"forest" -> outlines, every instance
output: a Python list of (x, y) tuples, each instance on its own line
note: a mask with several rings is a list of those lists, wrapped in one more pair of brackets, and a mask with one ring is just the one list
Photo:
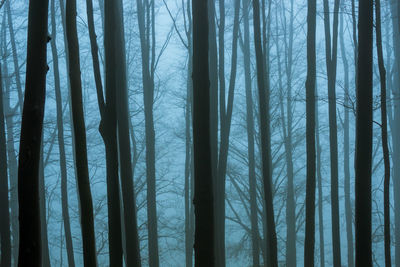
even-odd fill
[(155, 267), (181, 266), (192, 267), (370, 267), (400, 267), (400, 0), (218, 0), (0, 0), (0, 267), (100, 266)]

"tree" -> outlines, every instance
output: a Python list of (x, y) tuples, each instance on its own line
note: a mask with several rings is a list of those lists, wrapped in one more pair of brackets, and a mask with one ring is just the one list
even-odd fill
[(69, 62), (68, 71), (70, 82), (70, 86), (73, 124), (75, 141), (75, 147), (76, 165), (78, 189), (81, 210), (82, 214), (81, 219), (81, 224), (83, 247), (84, 262), (85, 266), (97, 266), (93, 213), (93, 206), (90, 186), (87, 157), (86, 136), (82, 100), (82, 90), (80, 72), (79, 48), (76, 21), (76, 0), (66, 0), (66, 32), (68, 44), (68, 52)]
[(193, 83), (193, 140), (195, 192), (193, 203), (195, 208), (195, 240), (194, 244), (195, 256), (195, 267), (210, 266), (215, 266), (214, 257), (214, 216), (213, 187), (211, 157), (210, 122), (210, 92), (208, 50), (208, 20), (207, 1), (199, 0), (192, 0), (193, 41), (193, 71), (192, 75)]
[(53, 66), (55, 94), (57, 115), (57, 128), (59, 152), (60, 160), (61, 188), (62, 213), (67, 253), (68, 266), (73, 267), (75, 266), (74, 254), (71, 230), (70, 221), (68, 199), (68, 183), (67, 168), (65, 147), (64, 128), (64, 124), (62, 106), (60, 78), (58, 56), (56, 41), (57, 40), (56, 31), (56, 27), (55, 0), (51, 0), (51, 34), (52, 38), (51, 43), (51, 47), (53, 62)]
[(270, 132), (269, 125), (270, 121), (269, 114), (269, 92), (266, 92), (265, 81), (265, 70), (261, 40), (260, 19), (260, 8), (258, 0), (253, 0), (253, 13), (254, 35), (254, 39), (256, 56), (257, 78), (259, 102), (260, 130), (262, 162), (262, 174), (264, 186), (264, 192), (266, 215), (266, 233), (267, 238), (266, 243), (267, 253), (266, 258), (268, 261), (267, 265), (271, 267), (278, 267), (277, 256), (277, 242), (275, 224), (272, 191), (273, 193), (272, 185), (270, 145)]
[[(153, 113), (154, 95), (154, 80), (156, 64), (155, 47), (155, 24), (154, 1), (142, 0), (136, 0), (137, 4), (139, 32), (141, 48), (142, 62), (143, 96), (144, 102), (145, 124), (146, 146), (146, 166), (147, 188), (147, 207), (148, 229), (149, 266), (159, 267), (159, 253), (157, 219), (156, 187), (155, 148), (155, 134)], [(150, 10), (144, 11), (148, 8)]]
[[(133, 175), (131, 157), (131, 148), (129, 136), (129, 113), (128, 106), (125, 45), (123, 19), (123, 10), (122, 1), (105, 0), (105, 28), (107, 28), (107, 34), (112, 31), (112, 35), (106, 35), (112, 39), (105, 42), (114, 41), (114, 49), (113, 54), (107, 55), (106, 69), (107, 69), (109, 76), (106, 75), (106, 93), (111, 94), (114, 89), (117, 104), (116, 111), (117, 125), (118, 129), (117, 134), (118, 136), (121, 183), (124, 213), (124, 219), (126, 247), (126, 260), (128, 266), (141, 267), (140, 256), (140, 251), (136, 213), (136, 202), (133, 181)], [(107, 50), (113, 47), (107, 45)], [(114, 67), (115, 71), (111, 72)]]
[(382, 44), (381, 17), (381, 11), (380, 0), (375, 0), (376, 28), (376, 43), (378, 59), (378, 63), (380, 76), (380, 89), (381, 95), (380, 99), (381, 109), (381, 124), (382, 146), (384, 161), (384, 236), (385, 258), (385, 266), (390, 267), (391, 265), (390, 229), (390, 163), (388, 143), (387, 116), (386, 99), (386, 72), (384, 64)]
[(356, 91), (357, 95), (356, 132), (355, 176), (355, 250), (356, 256), (355, 261), (356, 267), (367, 267), (372, 266), (371, 231), (371, 177), (372, 155), (372, 72), (373, 58), (372, 53), (373, 1), (368, 0), (364, 1), (359, 1), (358, 41), (357, 74), (358, 77), (364, 77), (357, 80)]
[(19, 233), (20, 231), (18, 266), (41, 266), (41, 234), (39, 200), (39, 164), (44, 112), (45, 96), (45, 85), (47, 68), (46, 57), (47, 52), (46, 45), (48, 40), (47, 31), (48, 9), (48, 0), (30, 1), (29, 6), (27, 52), (25, 95), (22, 117), (20, 146), (19, 151), (18, 178), (19, 216)]
[(3, 79), (1, 71), (1, 62), (0, 65), (0, 160), (0, 215), (2, 219), (0, 223), (0, 238), (1, 253), (0, 266), (11, 266), (11, 248), (10, 225), (9, 207), (8, 190), (7, 158), (6, 138), (5, 133), (4, 111), (3, 104)]
[(350, 195), (350, 169), (349, 165), (350, 159), (350, 152), (349, 123), (349, 69), (346, 52), (344, 41), (344, 33), (343, 29), (344, 25), (343, 14), (343, 5), (342, 7), (342, 12), (340, 15), (340, 36), (339, 34), (340, 41), (341, 55), (343, 63), (344, 73), (344, 120), (343, 124), (344, 130), (344, 157), (343, 161), (344, 169), (344, 186), (345, 206), (345, 210), (347, 246), (347, 263), (349, 267), (353, 267), (354, 265), (353, 245), (352, 216), (352, 209)]
[(315, 161), (316, 157), (315, 146), (315, 95), (316, 73), (316, 52), (315, 48), (316, 26), (316, 0), (308, 0), (307, 23), (307, 68), (306, 91), (306, 130), (307, 164), (306, 196), (306, 220), (305, 233), (304, 256), (304, 266), (314, 267), (315, 229), (315, 180), (316, 170)]

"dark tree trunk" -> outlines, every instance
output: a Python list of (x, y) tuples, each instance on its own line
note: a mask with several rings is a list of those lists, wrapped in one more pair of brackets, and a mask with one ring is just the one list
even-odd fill
[(64, 127), (62, 105), (61, 93), (60, 78), (59, 70), (58, 55), (56, 43), (56, 29), (55, 0), (51, 0), (51, 36), (52, 38), (51, 43), (51, 47), (53, 63), (54, 80), (55, 88), (56, 107), (57, 113), (57, 124), (58, 140), (60, 160), (61, 186), (61, 191), (62, 213), (65, 237), (66, 246), (68, 262), (68, 266), (73, 267), (75, 266), (74, 254), (71, 230), (69, 213), (68, 196), (68, 190), (67, 185), (68, 183), (65, 146), (64, 135)]
[(154, 1), (142, 0), (137, 0), (138, 20), (141, 47), (142, 61), (143, 94), (144, 100), (145, 125), (146, 147), (146, 167), (147, 189), (147, 204), (148, 234), (149, 262), (150, 266), (159, 267), (159, 257), (157, 219), (156, 189), (155, 148), (155, 134), (153, 113), (154, 95), (155, 50), (155, 34)]
[(314, 267), (315, 232), (315, 186), (316, 168), (315, 129), (315, 95), (316, 73), (316, 51), (315, 47), (316, 27), (316, 0), (308, 0), (307, 23), (307, 69), (306, 92), (306, 140), (307, 162), (306, 198), (306, 218), (305, 233), (304, 256), (304, 266)]
[(336, 267), (341, 267), (340, 238), (340, 225), (338, 185), (338, 156), (337, 133), (336, 104), (336, 80), (337, 58), (338, 21), (339, 5), (340, 0), (335, 0), (334, 3), (332, 43), (331, 40), (331, 32), (329, 10), (329, 4), (328, 0), (324, 0), (324, 15), (325, 37), (326, 63), (327, 68), (328, 84), (329, 114), (329, 129), (331, 177), (331, 211), (332, 225), (333, 265)]
[(77, 12), (76, 9), (76, 0), (66, 0), (66, 31), (68, 43), (69, 71), (68, 69), (71, 88), (70, 87), (71, 95), (72, 113), (75, 142), (76, 168), (77, 174), (78, 192), (81, 210), (81, 225), (83, 246), (84, 266), (97, 266), (94, 228), (93, 207), (90, 185), (88, 168), (87, 155), (86, 136), (82, 100), (82, 90), (80, 72), (79, 48), (77, 32), (76, 19)]
[(373, 0), (366, 0), (364, 1), (359, 1), (358, 42), (357, 72), (358, 77), (364, 77), (361, 79), (357, 79), (357, 86), (356, 90), (357, 94), (356, 137), (355, 176), (355, 246), (356, 256), (355, 261), (356, 267), (367, 267), (372, 266), (371, 221), (371, 176), (372, 154), (372, 69), (373, 62), (372, 47), (373, 36), (372, 32), (373, 22)]
[(350, 169), (349, 165), (350, 161), (350, 153), (349, 120), (349, 69), (344, 41), (344, 33), (343, 29), (344, 25), (343, 14), (342, 12), (340, 15), (340, 39), (341, 55), (343, 63), (344, 73), (344, 123), (343, 127), (344, 129), (344, 162), (343, 160), (344, 168), (344, 188), (345, 206), (345, 210), (347, 246), (347, 263), (348, 267), (354, 267), (354, 254), (352, 222), (352, 208), (350, 194)]
[(48, 5), (48, 0), (31, 1), (29, 5), (27, 53), (25, 96), (22, 118), (21, 132), (19, 154), (18, 179), (19, 213), (19, 228), (20, 233), (18, 266), (30, 266), (37, 267), (41, 266), (41, 236), (40, 219), (39, 196), (39, 166), (41, 142), (44, 112), (46, 75), (47, 69), (46, 57), (47, 51), (46, 46), (48, 39), (47, 33)]
[(0, 266), (5, 267), (11, 266), (11, 248), (10, 225), (9, 203), (8, 194), (8, 185), (7, 162), (7, 153), (6, 142), (4, 113), (3, 102), (3, 79), (1, 71), (1, 62), (0, 64), (0, 215), (2, 219), (0, 221), (0, 233), (1, 241), (0, 239), (1, 253)]
[(250, 200), (250, 210), (252, 253), (253, 267), (260, 267), (260, 252), (259, 235), (258, 224), (257, 197), (257, 193), (256, 189), (257, 185), (255, 169), (255, 155), (254, 132), (254, 126), (253, 103), (252, 95), (250, 55), (250, 39), (249, 14), (250, 0), (243, 0), (244, 41), (243, 52), (244, 61), (246, 94), (246, 118), (248, 145), (249, 190)]
[(207, 1), (199, 0), (192, 0), (193, 30), (193, 72), (192, 76), (193, 82), (193, 133), (194, 155), (194, 168), (195, 190), (194, 200), (195, 214), (195, 241), (194, 245), (195, 253), (195, 267), (215, 266), (214, 249), (214, 215), (213, 188), (210, 139), (210, 92), (208, 50), (208, 20)]
[(100, 68), (93, 14), (93, 7), (92, 0), (86, 0), (87, 9), (88, 23), (94, 74), (98, 103), (101, 119), (99, 129), (105, 145), (107, 176), (108, 221), (109, 255), (109, 262), (110, 266), (123, 266), (123, 256), (120, 206), (118, 163), (117, 132), (116, 101), (116, 89), (115, 84), (116, 78), (115, 57), (115, 53), (118, 48), (115, 42), (116, 38), (113, 36), (116, 25), (115, 20), (117, 16), (116, 14), (107, 9), (104, 28), (104, 36), (105, 58), (106, 64), (105, 68), (106, 78), (106, 105), (104, 100), (102, 83), (101, 79)]
[(381, 97), (380, 95), (381, 113), (381, 124), (382, 146), (384, 162), (384, 237), (385, 259), (385, 266), (390, 267), (391, 265), (390, 229), (390, 163), (388, 143), (387, 115), (386, 100), (386, 72), (384, 64), (382, 42), (381, 19), (381, 11), (380, 0), (375, 0), (376, 24), (376, 44), (377, 48), (378, 62), (380, 77), (380, 89)]
[(254, 34), (254, 39), (256, 55), (257, 76), (259, 99), (259, 108), (261, 141), (262, 167), (262, 172), (264, 187), (264, 191), (266, 215), (266, 231), (267, 237), (265, 241), (266, 242), (267, 254), (266, 258), (268, 261), (266, 266), (273, 267), (278, 267), (277, 256), (277, 240), (275, 226), (273, 203), (272, 188), (270, 144), (270, 135), (269, 100), (269, 93), (266, 88), (264, 76), (265, 74), (264, 58), (262, 48), (260, 22), (260, 11), (259, 0), (253, 0), (253, 12)]

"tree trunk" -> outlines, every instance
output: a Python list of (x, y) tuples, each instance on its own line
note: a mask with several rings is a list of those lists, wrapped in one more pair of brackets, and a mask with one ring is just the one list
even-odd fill
[(210, 124), (210, 93), (208, 51), (208, 20), (207, 1), (199, 0), (192, 0), (193, 30), (193, 72), (192, 76), (193, 82), (193, 133), (194, 155), (194, 168), (195, 190), (194, 200), (195, 214), (195, 241), (194, 245), (195, 253), (195, 267), (209, 266), (211, 267), (215, 266), (214, 249), (214, 216), (213, 187), (211, 155)]
[(381, 11), (380, 0), (375, 0), (376, 24), (376, 44), (377, 48), (378, 62), (380, 77), (380, 89), (381, 95), (380, 99), (381, 109), (381, 124), (382, 146), (384, 162), (384, 236), (385, 258), (385, 266), (390, 267), (391, 265), (390, 229), (390, 163), (388, 143), (387, 117), (386, 98), (386, 72), (384, 64), (382, 43), (381, 20)]
[(64, 135), (64, 127), (62, 105), (61, 93), (60, 78), (59, 70), (58, 55), (56, 43), (56, 30), (55, 7), (55, 0), (51, 0), (51, 36), (52, 38), (51, 43), (51, 47), (53, 63), (53, 68), (55, 89), (55, 93), (57, 116), (57, 124), (58, 140), (60, 160), (61, 186), (61, 191), (62, 213), (65, 237), (67, 253), (68, 262), (68, 266), (73, 267), (75, 266), (74, 254), (71, 230), (69, 213), (68, 194), (68, 190), (67, 186), (68, 182), (66, 161), (66, 157)]
[(39, 163), (44, 111), (46, 75), (47, 70), (46, 57), (47, 51), (46, 46), (48, 39), (47, 32), (48, 4), (47, 0), (40, 1), (31, 1), (29, 5), (27, 53), (25, 96), (22, 118), (21, 132), (19, 153), (18, 180), (19, 212), (19, 228), (20, 233), (18, 266), (41, 266), (41, 238), (40, 219), (39, 196)]
[(254, 132), (254, 126), (253, 103), (252, 96), (251, 79), (250, 50), (249, 12), (250, 0), (243, 0), (243, 5), (244, 38), (243, 53), (246, 94), (246, 124), (248, 144), (248, 158), (249, 184), (250, 206), (251, 235), (252, 249), (252, 259), (254, 267), (260, 267), (260, 253), (259, 234), (258, 225), (257, 196), (256, 185), (257, 185), (255, 169), (255, 155)]
[(308, 0), (307, 23), (307, 68), (306, 91), (306, 137), (307, 169), (306, 192), (306, 216), (304, 254), (304, 266), (314, 267), (315, 229), (315, 183), (316, 170), (315, 133), (315, 122), (316, 118), (315, 113), (315, 95), (316, 73), (316, 51), (315, 47), (316, 27), (316, 0)]
[(341, 55), (343, 63), (344, 73), (344, 126), (344, 162), (343, 160), (344, 168), (344, 186), (345, 208), (345, 212), (347, 240), (347, 263), (348, 267), (353, 267), (354, 265), (353, 243), (352, 220), (352, 208), (350, 194), (350, 169), (349, 165), (350, 161), (349, 128), (349, 73), (349, 69), (344, 41), (344, 33), (343, 29), (344, 25), (343, 14), (342, 12), (340, 15), (340, 39)]
[[(146, 166), (147, 188), (147, 208), (148, 230), (149, 266), (159, 267), (158, 237), (157, 220), (156, 187), (155, 150), (155, 136), (153, 112), (154, 94), (154, 82), (155, 38), (154, 3), (153, 1), (149, 3), (148, 0), (137, 0), (138, 20), (141, 47), (142, 61), (143, 94), (144, 100), (145, 125), (146, 147)], [(144, 6), (148, 9), (146, 15)], [(148, 26), (147, 33), (146, 30), (146, 26)], [(150, 37), (150, 31), (151, 33), (151, 40)]]
[(267, 254), (267, 266), (272, 267), (278, 267), (277, 256), (277, 242), (275, 226), (274, 211), (273, 207), (271, 167), (270, 143), (270, 134), (269, 101), (269, 92), (266, 91), (264, 76), (265, 72), (261, 39), (260, 20), (260, 9), (258, 0), (253, 0), (253, 12), (254, 34), (254, 39), (256, 55), (257, 76), (259, 99), (259, 109), (260, 123), (261, 143), (262, 165), (262, 171), (264, 187), (264, 191), (266, 215), (266, 228), (267, 238), (266, 242)]
[(358, 77), (364, 77), (361, 79), (357, 79), (357, 86), (356, 90), (357, 94), (356, 139), (355, 172), (355, 244), (356, 256), (355, 261), (356, 267), (367, 267), (372, 266), (371, 231), (371, 176), (372, 154), (372, 69), (373, 62), (372, 47), (373, 33), (372, 35), (373, 5), (373, 0), (359, 1), (358, 43), (359, 42), (358, 50), (357, 67)]
[(92, 0), (86, 0), (87, 10), (88, 24), (91, 47), (94, 75), (99, 109), (101, 117), (99, 131), (102, 136), (105, 145), (107, 177), (107, 194), (108, 214), (109, 262), (110, 266), (123, 266), (123, 258), (121, 221), (119, 188), (118, 159), (117, 134), (116, 97), (116, 91), (115, 82), (116, 78), (115, 57), (115, 52), (118, 48), (115, 42), (114, 30), (116, 26), (115, 20), (116, 15), (108, 10), (105, 15), (107, 15), (104, 27), (104, 36), (105, 58), (106, 64), (105, 68), (106, 78), (106, 105), (104, 100), (99, 61), (93, 14), (93, 7)]
[(6, 146), (5, 123), (4, 117), (3, 98), (3, 79), (1, 71), (1, 62), (0, 64), (0, 160), (0, 214), (1, 218), (0, 225), (0, 233), (1, 241), (0, 239), (1, 253), (0, 266), (4, 267), (11, 266), (11, 248), (10, 225), (9, 203), (8, 194), (8, 185), (7, 162), (7, 150)]
[(340, 238), (340, 224), (338, 186), (338, 156), (337, 133), (336, 104), (336, 80), (337, 58), (338, 21), (339, 5), (340, 0), (335, 0), (334, 4), (333, 31), (333, 38), (331, 43), (329, 4), (328, 0), (324, 0), (324, 15), (325, 37), (326, 64), (327, 68), (328, 83), (329, 115), (329, 133), (330, 147), (331, 179), (331, 213), (332, 225), (333, 265), (336, 267), (341, 267)]
[(81, 225), (83, 246), (84, 266), (97, 266), (94, 228), (93, 207), (90, 185), (88, 168), (85, 125), (84, 118), (82, 100), (82, 90), (80, 72), (79, 49), (76, 22), (76, 0), (66, 0), (66, 31), (68, 43), (69, 71), (68, 69), (71, 88), (70, 87), (71, 95), (72, 113), (75, 142), (76, 168), (77, 174), (78, 189), (81, 211)]

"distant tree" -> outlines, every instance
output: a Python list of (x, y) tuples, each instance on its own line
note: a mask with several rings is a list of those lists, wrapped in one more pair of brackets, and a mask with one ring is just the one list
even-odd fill
[(68, 52), (69, 62), (68, 71), (70, 82), (70, 86), (73, 124), (75, 143), (76, 169), (77, 173), (78, 192), (81, 210), (81, 224), (83, 248), (84, 262), (84, 266), (97, 266), (95, 238), (94, 231), (93, 208), (92, 197), (90, 187), (87, 156), (86, 135), (82, 101), (82, 89), (80, 73), (79, 45), (78, 41), (76, 21), (77, 12), (76, 7), (76, 0), (66, 0), (66, 32), (68, 44)]
[(19, 233), (20, 231), (18, 266), (32, 266), (37, 267), (41, 266), (41, 232), (40, 219), (39, 196), (39, 165), (43, 123), (45, 98), (45, 90), (47, 67), (48, 69), (46, 60), (48, 35), (47, 29), (48, 19), (48, 0), (42, 0), (40, 1), (30, 1), (29, 6), (27, 52), (25, 96), (22, 119), (19, 154), (18, 175), (19, 219)]
[(1, 62), (0, 65), (0, 160), (0, 214), (1, 218), (0, 225), (0, 235), (1, 239), (0, 241), (1, 253), (0, 266), (11, 266), (11, 248), (10, 225), (9, 206), (8, 189), (7, 158), (6, 138), (5, 131), (4, 109), (3, 106), (3, 79), (1, 71)]
[(193, 83), (193, 124), (194, 168), (195, 192), (193, 201), (195, 209), (195, 240), (194, 244), (195, 256), (195, 267), (210, 266), (215, 266), (214, 249), (214, 212), (213, 189), (210, 138), (210, 92), (208, 50), (208, 20), (207, 1), (199, 0), (192, 0), (193, 41), (193, 71), (192, 75)]
[(307, 23), (307, 69), (306, 92), (306, 140), (307, 162), (306, 200), (305, 244), (304, 245), (304, 266), (314, 267), (315, 234), (315, 184), (316, 170), (315, 131), (315, 95), (316, 73), (316, 52), (315, 48), (316, 26), (316, 0), (308, 0)]
[(372, 47), (373, 36), (372, 32), (373, 22), (373, 0), (366, 0), (364, 1), (359, 1), (358, 42), (357, 72), (357, 76), (363, 79), (357, 79), (357, 85), (356, 90), (357, 96), (356, 131), (355, 179), (355, 248), (356, 256), (355, 261), (356, 267), (367, 267), (372, 266), (371, 231), (371, 177), (372, 155), (372, 69), (373, 62)]

